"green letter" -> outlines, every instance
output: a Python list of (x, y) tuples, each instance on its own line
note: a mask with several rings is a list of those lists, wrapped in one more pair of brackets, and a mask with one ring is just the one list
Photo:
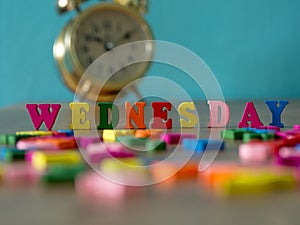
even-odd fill
[[(112, 129), (118, 124), (119, 120), (119, 111), (117, 107), (113, 104), (110, 102), (99, 102), (98, 105), (100, 109), (99, 113), (100, 119), (98, 127), (98, 130), (107, 129)], [(111, 114), (111, 120), (109, 124), (108, 122), (108, 110), (110, 110)]]

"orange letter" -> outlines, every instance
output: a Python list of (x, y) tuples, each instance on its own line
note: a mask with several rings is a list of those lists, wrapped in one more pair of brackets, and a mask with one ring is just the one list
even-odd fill
[(138, 109), (138, 112), (136, 112), (132, 105), (128, 102), (125, 103), (126, 115), (126, 123), (125, 128), (135, 129), (134, 128), (134, 126), (131, 121), (132, 120), (134, 121), (138, 129), (145, 129), (146, 127), (145, 123), (144, 122), (144, 108), (146, 104), (145, 102), (137, 102), (136, 105)]

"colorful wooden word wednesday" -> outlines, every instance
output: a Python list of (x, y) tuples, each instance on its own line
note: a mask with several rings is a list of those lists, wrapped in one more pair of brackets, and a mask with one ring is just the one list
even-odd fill
[[(39, 130), (43, 122), (47, 129), (51, 130), (55, 122), (61, 108), (61, 104), (25, 104), (35, 129)], [(146, 127), (144, 115), (146, 103), (144, 102), (137, 102), (133, 105), (127, 101), (125, 104), (126, 123), (124, 127), (126, 129), (146, 129)], [(112, 103), (106, 102), (100, 102), (96, 104), (99, 108), (99, 123), (97, 127), (99, 130), (108, 129), (112, 129), (117, 126), (120, 116), (118, 107)], [(152, 102), (151, 105), (153, 113), (153, 121), (150, 128), (157, 129), (172, 129), (173, 120), (167, 115), (172, 109), (172, 104), (168, 102)], [(72, 121), (71, 128), (74, 130), (86, 130), (91, 129), (91, 122), (86, 115), (89, 111), (90, 107), (88, 103), (80, 102), (71, 102), (70, 106)], [(210, 112), (210, 120), (207, 127), (225, 127), (228, 123), (230, 119), (230, 110), (228, 105), (222, 101), (208, 101)], [(184, 102), (179, 105), (177, 110), (182, 118), (180, 120), (181, 127), (188, 128), (197, 127), (198, 121), (195, 104), (192, 102)], [(247, 102), (241, 119), (237, 126), (240, 128), (245, 128), (250, 126), (252, 128), (259, 128), (264, 126), (260, 119), (253, 102)], [(272, 121), (268, 126), (284, 127), (284, 125), (281, 121), (281, 116), (283, 111), (288, 104), (288, 101), (265, 101), (272, 115)]]

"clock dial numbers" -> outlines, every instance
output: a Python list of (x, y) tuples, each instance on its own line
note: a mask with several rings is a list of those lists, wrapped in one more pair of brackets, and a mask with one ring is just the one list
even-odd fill
[(82, 47), (82, 50), (86, 55), (89, 51), (89, 47), (85, 45)]
[[(93, 81), (93, 85), (106, 79), (102, 76), (104, 73), (113, 75), (106, 84), (107, 90), (115, 90), (119, 89), (131, 80), (140, 76), (146, 68), (148, 63), (137, 63), (123, 68), (123, 65), (130, 64), (140, 58), (152, 58), (152, 50), (146, 50), (145, 46), (139, 46), (136, 44), (131, 42), (145, 40), (151, 38), (139, 21), (133, 16), (126, 12), (112, 9), (110, 10), (106, 10), (99, 12), (95, 12), (84, 20), (81, 23), (78, 27), (74, 40), (74, 50), (83, 71), (84, 71), (100, 56), (106, 53), (111, 54), (111, 59), (105, 65), (97, 66), (97, 71), (92, 75)], [(128, 47), (127, 51), (116, 54), (114, 54), (114, 48), (127, 43), (130, 43)]]
[(96, 34), (101, 30), (99, 29), (98, 24), (97, 26), (96, 24), (92, 26), (92, 32)]
[(117, 23), (115, 28), (117, 32), (121, 32), (122, 30), (122, 24), (121, 23)]
[(110, 32), (112, 29), (112, 24), (110, 20), (104, 20), (102, 25), (105, 31)]

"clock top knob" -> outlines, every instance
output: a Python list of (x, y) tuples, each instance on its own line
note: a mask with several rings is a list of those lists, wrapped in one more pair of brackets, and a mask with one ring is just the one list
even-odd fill
[[(147, 13), (148, 9), (148, 1), (146, 0), (113, 0), (113, 2), (114, 2), (121, 5), (126, 6), (135, 10), (141, 14), (143, 14)], [(75, 10), (80, 11), (80, 10), (79, 6), (87, 0), (57, 0), (57, 9), (60, 14), (64, 13), (65, 12)]]

